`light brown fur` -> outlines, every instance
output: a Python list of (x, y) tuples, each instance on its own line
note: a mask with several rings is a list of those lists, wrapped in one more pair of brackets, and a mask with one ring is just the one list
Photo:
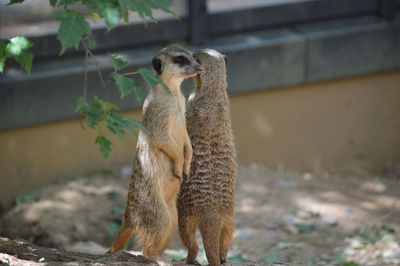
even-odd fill
[(178, 210), (179, 232), (182, 242), (189, 251), (185, 263), (194, 263), (198, 252), (198, 247), (195, 237), (195, 231), (198, 226), (202, 237), (203, 243), (208, 261), (211, 266), (219, 265), (228, 261), (227, 256), (234, 230), (234, 193), (237, 170), (236, 153), (233, 138), (229, 108), (229, 102), (226, 89), (226, 67), (223, 55), (213, 50), (202, 50), (193, 54), (194, 58), (201, 64), (202, 71), (195, 79), (196, 87), (187, 104), (187, 129), (193, 148), (193, 159), (191, 165), (189, 177), (183, 179), (177, 204)]
[[(140, 130), (137, 145), (136, 157), (134, 161), (129, 189), (127, 206), (124, 213), (123, 222), (109, 252), (113, 253), (124, 248), (127, 241), (134, 235), (143, 246), (143, 255), (161, 265), (168, 265), (172, 264), (163, 254), (176, 230), (177, 226), (177, 217), (176, 200), (183, 174), (188, 175), (192, 156), (192, 149), (186, 129), (185, 112), (185, 100), (180, 90), (180, 86), (183, 80), (198, 73), (200, 68), (189, 51), (178, 47), (169, 47), (162, 49), (153, 60), (153, 66), (168, 87), (171, 93), (165, 91), (161, 84), (151, 89), (143, 105), (142, 124), (150, 131), (149, 135)], [(174, 58), (181, 55), (188, 59), (184, 66), (173, 62)]]

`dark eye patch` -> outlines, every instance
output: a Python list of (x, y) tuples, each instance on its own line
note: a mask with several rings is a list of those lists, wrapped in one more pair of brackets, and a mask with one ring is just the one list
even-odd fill
[(173, 61), (174, 63), (179, 65), (182, 66), (189, 63), (189, 60), (183, 56), (177, 56), (173, 58)]

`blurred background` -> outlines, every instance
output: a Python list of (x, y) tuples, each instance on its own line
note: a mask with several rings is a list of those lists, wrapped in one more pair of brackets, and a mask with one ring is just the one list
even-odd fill
[[(158, 22), (145, 25), (137, 15), (131, 15), (129, 26), (123, 23), (108, 33), (103, 22), (92, 25), (92, 35), (97, 44), (94, 51), (104, 76), (113, 69), (106, 52), (117, 52), (130, 62), (128, 69), (133, 71), (142, 66), (150, 67), (151, 60), (158, 50), (170, 44), (178, 44), (193, 49), (205, 47), (215, 49), (228, 56), (227, 74), (233, 127), (240, 166), (238, 185), (238, 216), (265, 210), (271, 213), (268, 205), (280, 209), (272, 218), (266, 213), (258, 219), (238, 218), (245, 226), (240, 237), (245, 240), (254, 237), (256, 226), (273, 231), (278, 240), (268, 234), (263, 238), (271, 238), (257, 254), (241, 254), (241, 258), (271, 260), (296, 256), (279, 254), (278, 242), (283, 243), (276, 230), (282, 223), (285, 228), (294, 224), (309, 225), (303, 220), (316, 219), (311, 213), (325, 214), (336, 219), (330, 222), (337, 226), (339, 217), (346, 219), (348, 225), (334, 230), (353, 230), (359, 221), (378, 219), (390, 213), (387, 223), (399, 219), (399, 203), (400, 152), (400, 0), (394, 0), (188, 0), (173, 0), (172, 9), (179, 15), (180, 21), (163, 12), (153, 11)], [(106, 199), (116, 197), (123, 205), (136, 139), (130, 136), (123, 140), (109, 136), (114, 145), (110, 160), (103, 159), (94, 141), (96, 133), (88, 128), (74, 111), (77, 96), (82, 95), (84, 60), (84, 51), (71, 49), (59, 58), (60, 45), (57, 39), (58, 22), (51, 19), (55, 11), (46, 0), (27, 1), (20, 5), (5, 6), (10, 1), (0, 0), (0, 39), (4, 40), (16, 35), (25, 35), (35, 44), (31, 49), (35, 57), (31, 77), (18, 67), (10, 64), (0, 79), (0, 201), (3, 209), (8, 209), (26, 196), (30, 199), (40, 198), (41, 188), (65, 180), (87, 184), (89, 175), (105, 178), (107, 185), (102, 184)], [(123, 112), (140, 119), (141, 103), (137, 103), (133, 95), (121, 100), (117, 89), (103, 89), (98, 79), (95, 67), (92, 61), (88, 68), (88, 93), (118, 104)], [(328, 257), (334, 262), (343, 250), (334, 251), (327, 243)], [(297, 235), (313, 228), (297, 226), (296, 241), (303, 243)], [(191, 80), (184, 82), (185, 96), (194, 87)], [(293, 249), (300, 254), (299, 247), (281, 244), (280, 249)], [(400, 260), (398, 244), (391, 255)], [(66, 199), (77, 199), (75, 193), (66, 192)], [(309, 207), (301, 217), (299, 205)], [(311, 194), (318, 195), (319, 199), (306, 199)], [(390, 227), (397, 232), (398, 220)], [(351, 220), (348, 215), (357, 215), (359, 220)], [(321, 204), (333, 200), (335, 206)], [(122, 186), (115, 188), (113, 178)], [(325, 236), (339, 234), (323, 231)], [(56, 242), (42, 242), (56, 247)], [(343, 203), (341, 210), (336, 204)]]

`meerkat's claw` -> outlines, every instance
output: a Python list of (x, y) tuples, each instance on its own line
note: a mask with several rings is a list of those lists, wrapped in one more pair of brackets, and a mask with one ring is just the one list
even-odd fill
[(181, 175), (174, 174), (174, 176), (178, 179), (181, 184), (183, 180), (183, 179)]
[(189, 174), (187, 173), (183, 173), (183, 179), (187, 179), (189, 176)]

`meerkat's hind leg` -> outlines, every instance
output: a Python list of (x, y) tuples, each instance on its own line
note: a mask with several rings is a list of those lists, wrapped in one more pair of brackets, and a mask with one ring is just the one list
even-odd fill
[(199, 228), (202, 238), (204, 247), (206, 254), (207, 259), (210, 266), (220, 266), (219, 245), (222, 223), (221, 217), (218, 213), (212, 212), (213, 213), (208, 213), (204, 215), (200, 218), (199, 224)]
[(134, 232), (133, 227), (128, 221), (124, 218), (121, 226), (119, 231), (115, 237), (111, 249), (106, 253), (111, 254), (112, 254), (123, 249), (128, 241), (132, 236)]
[(168, 205), (169, 219), (169, 227), (165, 230), (167, 230), (165, 233), (165, 237), (162, 241), (161, 239), (162, 245), (160, 250), (160, 254), (162, 254), (168, 247), (176, 231), (176, 230), (178, 223), (178, 217), (177, 210), (176, 206), (174, 202), (170, 202)]
[(222, 224), (222, 228), (220, 238), (219, 249), (219, 253), (221, 264), (223, 263), (227, 263), (228, 261), (228, 252), (231, 245), (234, 231), (234, 224), (233, 217), (224, 217), (223, 220)]
[(186, 248), (188, 251), (187, 258), (186, 256), (185, 262), (188, 264), (192, 264), (201, 265), (194, 259), (196, 259), (199, 249), (198, 244), (197, 244), (195, 235), (196, 229), (196, 221), (194, 217), (190, 217), (186, 216), (187, 217), (179, 217), (179, 234), (183, 244)]
[(148, 259), (157, 263), (158, 265), (163, 266), (168, 266), (173, 265), (170, 259), (169, 259), (164, 255), (162, 250), (161, 252), (162, 244), (161, 242), (158, 243), (151, 246), (144, 246), (143, 251), (143, 255)]

